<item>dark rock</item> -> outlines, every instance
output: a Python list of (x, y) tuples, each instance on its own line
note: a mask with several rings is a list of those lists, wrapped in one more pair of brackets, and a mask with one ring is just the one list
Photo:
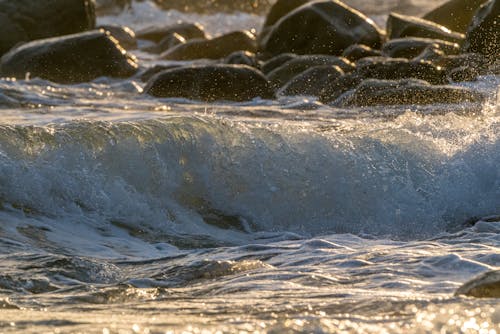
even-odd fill
[(152, 26), (136, 32), (137, 38), (142, 39), (153, 41), (157, 43), (171, 35), (175, 33), (182, 36), (185, 40), (194, 39), (206, 39), (207, 37), (205, 34), (204, 29), (201, 25), (197, 23), (193, 23), (179, 22), (179, 23), (172, 25), (160, 27), (156, 26)]
[(463, 46), (463, 50), (466, 52), (471, 52), (484, 54), (492, 63), (500, 58), (500, 0), (491, 0), (482, 5), (474, 17), (467, 31), (466, 40)]
[(445, 85), (439, 86), (431, 85), (427, 82), (422, 80), (409, 79), (394, 81), (369, 79), (364, 81), (353, 90), (338, 101), (338, 105), (342, 107), (360, 106), (389, 105), (423, 105), (441, 103), (447, 103), (482, 102), (485, 98), (482, 94), (463, 87), (458, 87)]
[(122, 77), (127, 77), (134, 74), (138, 68), (134, 58), (126, 53), (109, 34), (103, 30), (99, 30), (60, 37), (35, 41), (20, 46), (10, 51), (1, 58), (1, 76), (24, 79), (27, 73), (32, 77), (38, 77), (60, 83), (75, 83), (89, 81), (101, 76)]
[(409, 37), (407, 38), (393, 39), (384, 44), (382, 48), (382, 54), (389, 57), (397, 58), (401, 57), (409, 59), (416, 57), (430, 45), (440, 49), (446, 54), (456, 54), (460, 52), (460, 47), (458, 44), (440, 40), (414, 37)]
[(250, 100), (256, 97), (267, 98), (274, 98), (274, 93), (267, 80), (261, 72), (251, 67), (244, 65), (208, 65), (206, 66), (182, 67), (161, 72), (152, 78), (145, 87), (144, 92), (155, 97), (179, 97), (207, 101), (225, 100), (230, 101), (245, 101)]
[(96, 13), (100, 16), (101, 15), (108, 15), (117, 14), (128, 8), (130, 8), (132, 0), (95, 0)]
[(256, 57), (255, 53), (250, 52), (246, 51), (237, 51), (232, 53), (224, 59), (224, 63), (227, 64), (233, 64), (238, 65), (236, 64), (246, 65), (257, 68), (259, 65), (259, 63)]
[(379, 29), (372, 20), (348, 6), (336, 0), (315, 1), (297, 8), (277, 21), (269, 33), (262, 40), (262, 49), (263, 53), (271, 56), (287, 52), (299, 54), (320, 54), (341, 55), (346, 48), (353, 44), (364, 44), (370, 47), (376, 48), (380, 47), (383, 38)]
[(37, 0), (0, 0), (0, 25), (3, 29), (0, 32), (0, 56), (19, 43), (40, 39), (76, 33), (95, 28), (95, 15), (93, 2), (90, 0), (47, 0), (43, 1)]
[(351, 61), (356, 61), (362, 58), (369, 57), (377, 56), (381, 56), (381, 52), (379, 50), (375, 50), (365, 45), (355, 44), (346, 48), (342, 54), (343, 58), (344, 57)]
[(155, 53), (159, 54), (164, 52), (171, 48), (181, 44), (185, 44), (186, 43), (186, 39), (180, 35), (176, 33), (175, 33), (168, 35), (157, 44), (149, 47), (144, 48), (143, 50), (147, 52)]
[(440, 66), (449, 71), (455, 68), (468, 67), (472, 68), (478, 71), (479, 73), (484, 74), (488, 68), (488, 61), (483, 55), (475, 53), (464, 53), (466, 54), (454, 55), (450, 55), (442, 57), (433, 61), (436, 65)]
[(293, 10), (309, 2), (311, 0), (277, 0), (273, 5), (270, 10), (266, 17), (263, 27), (268, 27), (275, 24), (278, 20)]
[(219, 59), (227, 56), (236, 51), (245, 51), (256, 52), (256, 41), (254, 35), (247, 31), (236, 31), (208, 40), (196, 39), (188, 41), (184, 44), (178, 45), (167, 51), (161, 55), (161, 58), (171, 60), (182, 60), (205, 59)]
[(164, 71), (172, 69), (181, 67), (181, 65), (173, 64), (171, 65), (155, 65), (149, 68), (142, 73), (140, 77), (141, 77), (141, 81), (145, 82), (149, 81), (152, 77), (161, 72)]
[(439, 60), (446, 56), (446, 54), (438, 47), (440, 46), (436, 44), (432, 44), (428, 46), (417, 56), (411, 60), (416, 61), (427, 61), (431, 62)]
[(386, 30), (388, 39), (393, 39), (405, 37), (418, 37), (443, 40), (460, 44), (463, 42), (465, 35), (455, 32), (454, 32), (447, 28), (434, 22), (425, 20), (417, 17), (403, 15), (395, 13), (391, 13), (387, 20)]
[(134, 31), (128, 27), (124, 26), (102, 25), (97, 28), (99, 28), (109, 32), (119, 43), (122, 47), (128, 50), (137, 48), (137, 42)]
[(338, 98), (343, 94), (353, 89), (359, 85), (363, 81), (363, 77), (356, 73), (349, 73), (343, 76), (342, 76), (337, 79), (332, 81), (326, 82), (323, 88), (320, 93), (319, 98), (322, 103), (329, 103), (336, 100)]
[(358, 62), (356, 72), (362, 77), (383, 80), (392, 80), (409, 79), (409, 78), (425, 80), (433, 84), (443, 84), (447, 82), (445, 71), (439, 67), (429, 62), (420, 62), (408, 61), (404, 59), (386, 59), (364, 58), (362, 62)]
[(282, 87), (279, 92), (279, 95), (291, 96), (296, 95), (319, 96), (324, 86), (330, 82), (334, 81), (343, 75), (344, 75), (344, 71), (337, 66), (326, 65), (312, 67), (305, 71), (294, 77)]
[(472, 297), (481, 298), (500, 298), (500, 270), (493, 270), (484, 273), (478, 276), (467, 282), (458, 289), (455, 294), (457, 296), (463, 295)]
[(423, 16), (424, 19), (431, 21), (444, 26), (453, 31), (461, 33), (465, 33), (475, 13), (480, 6), (488, 0), (452, 0), (445, 3)]
[(168, 10), (176, 10), (184, 12), (194, 12), (204, 14), (218, 14), (222, 12), (249, 12), (259, 14), (264, 14), (269, 8), (270, 1), (266, 0), (237, 1), (233, 0), (206, 0), (202, 1), (198, 0), (154, 0), (155, 3), (163, 9)]
[(266, 61), (261, 67), (262, 73), (267, 74), (292, 59), (296, 58), (298, 56), (292, 53), (283, 53)]
[(463, 67), (458, 67), (454, 68), (449, 71), (447, 71), (447, 75), (449, 82), (454, 82), (475, 81), (480, 74), (478, 70), (476, 68), (465, 66), (461, 66)]
[(314, 66), (327, 65), (338, 66), (345, 72), (349, 72), (354, 69), (354, 65), (346, 59), (341, 57), (321, 55), (308, 55), (306, 56), (299, 56), (290, 60), (279, 67), (270, 72), (267, 76), (274, 88), (277, 89), (283, 86), (288, 81), (297, 75)]

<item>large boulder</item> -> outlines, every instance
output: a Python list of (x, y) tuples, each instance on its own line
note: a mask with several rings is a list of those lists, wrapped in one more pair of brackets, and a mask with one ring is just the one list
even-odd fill
[(38, 0), (0, 0), (0, 25), (2, 29), (0, 32), (0, 56), (17, 44), (34, 40), (76, 33), (95, 28), (95, 13), (93, 1), (89, 0), (46, 0), (42, 1)]
[(265, 74), (267, 74), (292, 59), (296, 58), (298, 56), (292, 53), (284, 53), (276, 56), (264, 62), (261, 67), (261, 71)]
[(338, 66), (345, 72), (349, 72), (354, 69), (354, 65), (345, 58), (341, 57), (322, 55), (308, 55), (306, 56), (300, 56), (290, 60), (267, 74), (267, 76), (273, 87), (277, 89), (283, 86), (288, 81), (297, 75), (312, 67), (316, 66), (325, 65)]
[(380, 50), (376, 50), (369, 47), (365, 45), (355, 44), (344, 50), (343, 54), (341, 55), (351, 61), (356, 61), (363, 58), (368, 57), (373, 57), (380, 56), (382, 55)]
[(389, 57), (400, 58), (400, 57), (410, 59), (416, 57), (421, 54), (424, 50), (430, 46), (441, 50), (446, 54), (458, 54), (460, 51), (460, 47), (458, 44), (446, 41), (436, 39), (432, 39), (416, 37), (409, 37), (405, 38), (400, 38), (391, 40), (385, 43), (382, 48), (382, 54)]
[(484, 273), (474, 278), (467, 282), (458, 289), (455, 294), (456, 296), (462, 295), (479, 298), (500, 298), (500, 270), (493, 270)]
[(344, 75), (344, 72), (339, 66), (325, 65), (313, 67), (301, 73), (294, 77), (282, 87), (278, 93), (279, 95), (290, 96), (298, 95), (315, 96), (319, 96), (323, 88), (329, 83)]
[(116, 39), (122, 47), (128, 50), (137, 48), (137, 41), (135, 36), (135, 32), (130, 28), (125, 26), (105, 25), (100, 25), (97, 29), (102, 29), (110, 33), (110, 35)]
[(150, 26), (136, 32), (137, 38), (142, 39), (149, 40), (155, 42), (159, 42), (168, 37), (174, 34), (178, 34), (187, 40), (192, 39), (207, 39), (203, 26), (197, 23), (190, 23), (181, 21), (175, 24), (164, 26)]
[(262, 73), (251, 67), (244, 65), (205, 65), (203, 66), (181, 67), (161, 72), (154, 76), (148, 83), (144, 89), (144, 93), (157, 97), (176, 97), (207, 101), (215, 101), (219, 100), (234, 101), (246, 101), (257, 97), (266, 98), (274, 98), (274, 92), (270, 87), (269, 83)]
[(322, 0), (312, 2), (297, 8), (277, 21), (271, 30), (261, 41), (261, 47), (264, 54), (270, 56), (288, 52), (300, 54), (318, 54), (341, 55), (346, 48), (353, 44), (364, 44), (370, 47), (376, 48), (380, 47), (383, 38), (380, 30), (373, 21), (358, 11), (337, 0)]
[(424, 19), (431, 21), (446, 27), (451, 30), (461, 33), (465, 33), (475, 13), (480, 6), (488, 0), (450, 0), (423, 16)]
[(226, 57), (232, 53), (238, 51), (246, 51), (255, 52), (257, 48), (255, 36), (247, 31), (235, 31), (209, 40), (199, 39), (194, 39), (178, 45), (168, 50), (161, 55), (161, 58), (168, 60), (183, 60), (206, 59), (218, 59)]
[(281, 18), (293, 10), (309, 2), (311, 0), (277, 0), (273, 5), (270, 10), (266, 17), (263, 27), (265, 28), (275, 24)]
[(460, 87), (445, 85), (431, 85), (424, 80), (407, 79), (394, 81), (386, 80), (378, 80), (370, 79), (362, 82), (357, 88), (341, 98), (336, 102), (338, 106), (345, 107), (358, 106), (362, 107), (366, 106), (385, 105), (424, 105), (440, 103), (446, 103), (483, 102), (485, 98), (483, 94), (476, 92), (464, 87)]
[(127, 77), (133, 75), (138, 68), (134, 58), (126, 53), (124, 49), (120, 47), (116, 40), (103, 30), (97, 30), (88, 32), (30, 42), (13, 49), (2, 57), (0, 63), (1, 75), (7, 77), (13, 77), (24, 79), (28, 73), (32, 77), (38, 77), (60, 83), (73, 83), (86, 82), (101, 76), (120, 77)]
[(349, 73), (334, 80), (333, 81), (329, 80), (325, 82), (323, 87), (319, 95), (319, 98), (322, 103), (330, 103), (334, 101), (345, 93), (359, 85), (363, 81), (363, 77), (358, 74), (354, 72), (353, 73)]
[(463, 48), (465, 52), (471, 52), (480, 53), (487, 57), (492, 62), (497, 61), (500, 57), (500, 0), (491, 0), (480, 7), (480, 8), (474, 17), (467, 31), (466, 38)]
[(464, 39), (464, 35), (453, 31), (439, 24), (416, 17), (393, 13), (390, 14), (387, 20), (386, 27), (387, 35), (388, 39), (392, 39), (406, 37), (420, 37), (425, 38), (438, 39), (461, 44)]

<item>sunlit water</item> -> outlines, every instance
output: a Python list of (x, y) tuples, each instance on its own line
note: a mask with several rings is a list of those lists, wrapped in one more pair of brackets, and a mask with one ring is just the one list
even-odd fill
[[(0, 332), (163, 333), (175, 332), (318, 333), (500, 333), (500, 308), (498, 299), (474, 299), (453, 295), (458, 286), (476, 275), (500, 266), (500, 207), (500, 113), (497, 95), (500, 77), (486, 76), (466, 85), (490, 95), (486, 105), (400, 106), (337, 110), (305, 97), (235, 103), (207, 104), (180, 99), (154, 99), (140, 94), (144, 85), (136, 77), (126, 81), (102, 78), (88, 84), (60, 85), (34, 78), (26, 81), (0, 80)], [(257, 28), (263, 19), (244, 13), (209, 15), (162, 12), (148, 2), (140, 2), (130, 12), (99, 18), (101, 23), (123, 23), (138, 29), (154, 22), (183, 19), (202, 21), (212, 35), (236, 28)], [(156, 62), (150, 54), (137, 53), (144, 65)], [(385, 1), (386, 10), (398, 5)]]

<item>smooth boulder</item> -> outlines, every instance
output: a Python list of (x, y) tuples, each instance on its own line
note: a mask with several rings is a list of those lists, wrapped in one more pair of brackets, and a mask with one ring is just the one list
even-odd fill
[(151, 78), (144, 90), (145, 93), (156, 97), (175, 97), (199, 100), (210, 102), (223, 100), (228, 101), (246, 101), (258, 97), (267, 99), (274, 97), (274, 92), (271, 88), (268, 81), (261, 72), (251, 67), (244, 65), (207, 65), (203, 66), (181, 67), (161, 72)]
[(439, 24), (416, 17), (394, 13), (390, 13), (386, 25), (386, 30), (388, 39), (392, 39), (406, 37), (416, 37), (438, 39), (461, 44), (464, 39), (464, 35), (453, 31)]
[(311, 0), (277, 0), (273, 5), (266, 16), (265, 21), (263, 25), (264, 28), (274, 25), (277, 21), (290, 12), (295, 9), (309, 2)]
[(60, 83), (76, 83), (90, 81), (100, 76), (121, 77), (127, 77), (133, 75), (138, 68), (134, 58), (128, 54), (120, 46), (115, 39), (103, 30), (97, 30), (88, 32), (30, 42), (13, 49), (2, 57), (0, 62), (1, 75), (5, 77), (15, 77), (23, 80), (29, 73), (29, 77), (38, 77)]
[(323, 65), (321, 66), (317, 66), (310, 68), (294, 77), (289, 81), (279, 90), (278, 94), (286, 96), (302, 95), (311, 96), (319, 96), (324, 86), (342, 76), (344, 72), (339, 66)]
[(498, 61), (500, 57), (500, 0), (491, 0), (480, 7), (467, 30), (466, 39), (462, 49), (466, 52), (481, 53), (492, 62)]
[(382, 51), (373, 49), (365, 45), (355, 44), (354, 44), (343, 51), (342, 56), (351, 61), (356, 61), (363, 58), (368, 57), (381, 56), (381, 52)]
[(424, 105), (440, 103), (450, 104), (469, 102), (483, 102), (485, 98), (481, 93), (476, 92), (464, 87), (460, 87), (445, 85), (431, 85), (427, 82), (422, 80), (408, 79), (394, 81), (369, 79), (364, 81), (348, 94), (342, 97), (336, 102), (338, 106), (345, 107), (350, 107), (355, 106), (360, 107), (382, 105)]
[(17, 44), (34, 40), (71, 34), (93, 29), (95, 28), (95, 12), (94, 3), (90, 0), (46, 0), (42, 1), (38, 0), (0, 0), (0, 25), (2, 28), (0, 32), (0, 55), (5, 53)]
[(482, 298), (500, 298), (500, 270), (493, 270), (484, 273), (472, 279), (464, 284), (456, 291), (455, 295), (458, 296), (463, 295), (471, 297)]
[(266, 55), (271, 57), (283, 53), (341, 55), (346, 48), (353, 44), (363, 44), (375, 48), (379, 48), (382, 42), (383, 37), (380, 30), (373, 21), (358, 11), (337, 0), (314, 1), (297, 8), (280, 19), (276, 23), (266, 36), (261, 41), (262, 52)]
[(434, 22), (446, 27), (451, 30), (461, 33), (465, 33), (475, 13), (480, 6), (488, 0), (451, 0), (438, 7), (423, 16), (423, 19)]
[(125, 26), (105, 25), (102, 25), (97, 28), (99, 29), (103, 29), (111, 34), (111, 36), (115, 38), (123, 48), (127, 49), (125, 50), (136, 49), (137, 47), (137, 42), (134, 31), (130, 28)]
[(460, 51), (460, 47), (458, 44), (442, 40), (414, 37), (409, 37), (405, 38), (400, 38), (391, 40), (385, 43), (382, 47), (382, 54), (389, 57), (400, 58), (400, 57), (410, 59), (416, 57), (422, 53), (427, 47), (432, 46), (443, 51), (446, 54), (458, 54)]
[(188, 41), (184, 44), (180, 44), (172, 48), (161, 54), (161, 59), (172, 60), (183, 60), (206, 59), (218, 59), (226, 57), (232, 53), (238, 51), (243, 51), (256, 52), (257, 48), (255, 36), (247, 31), (236, 31), (215, 38), (206, 40), (202, 39), (196, 39)]
[(203, 26), (197, 23), (180, 22), (175, 24), (164, 26), (151, 26), (138, 31), (136, 33), (137, 38), (152, 41), (157, 43), (170, 36), (174, 34), (178, 34), (187, 40), (192, 39), (207, 39)]

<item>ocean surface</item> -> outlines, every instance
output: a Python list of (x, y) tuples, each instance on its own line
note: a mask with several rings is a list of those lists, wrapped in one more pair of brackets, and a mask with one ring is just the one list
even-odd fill
[[(352, 109), (329, 108), (310, 97), (294, 97), (238, 103), (203, 103), (182, 99), (156, 99), (141, 94), (144, 84), (136, 77), (126, 80), (100, 78), (85, 84), (61, 85), (39, 79), (18, 80), (0, 79), (0, 333), (467, 333), (500, 334), (500, 304), (498, 299), (476, 299), (453, 295), (457, 288), (476, 275), (500, 267), (500, 76), (489, 75), (464, 85), (489, 94), (486, 104), (375, 107)], [(133, 3), (130, 10), (99, 17), (98, 24), (125, 24), (135, 29), (182, 20), (201, 22), (212, 35), (243, 28), (259, 28), (264, 17), (247, 12), (193, 13), (161, 10), (148, 0)], [(391, 9), (418, 15), (440, 4), (435, 0), (404, 1), (349, 1), (381, 24)], [(144, 67), (159, 63), (152, 54), (132, 50)]]

